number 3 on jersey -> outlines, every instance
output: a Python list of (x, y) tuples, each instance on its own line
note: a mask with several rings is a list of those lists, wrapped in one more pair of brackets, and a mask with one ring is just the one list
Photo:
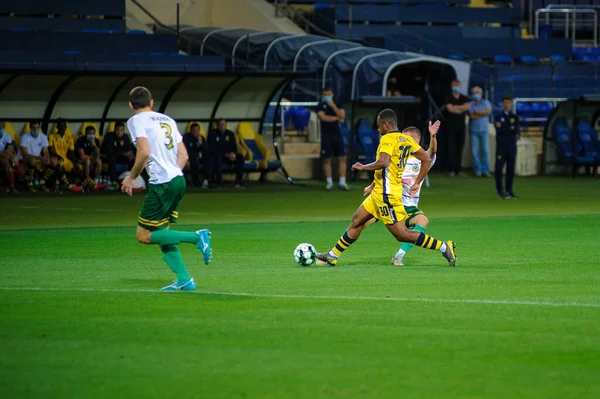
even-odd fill
[(402, 172), (404, 169), (406, 165), (412, 147), (409, 145), (405, 146), (403, 145), (399, 147), (399, 162), (397, 166), (398, 166), (399, 170), (397, 178), (401, 178)]
[(174, 147), (174, 143), (172, 135), (172, 131), (171, 126), (165, 123), (161, 123), (160, 126), (163, 131), (164, 131), (165, 135), (168, 140), (168, 143), (165, 143), (166, 149), (170, 150)]

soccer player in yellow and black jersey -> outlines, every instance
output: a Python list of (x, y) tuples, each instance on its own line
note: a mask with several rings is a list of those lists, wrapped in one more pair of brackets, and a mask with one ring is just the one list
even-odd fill
[(382, 137), (377, 152), (376, 162), (365, 165), (358, 162), (352, 166), (352, 170), (375, 171), (374, 186), (372, 191), (355, 213), (349, 227), (335, 245), (329, 252), (316, 254), (319, 260), (332, 266), (336, 265), (339, 257), (347, 248), (357, 240), (366, 223), (374, 217), (382, 221), (398, 241), (413, 243), (424, 248), (440, 251), (452, 267), (456, 265), (455, 244), (451, 241), (443, 242), (418, 231), (408, 229), (403, 221), (408, 217), (402, 202), (402, 184), (401, 179), (407, 160), (411, 154), (422, 162), (421, 171), (409, 191), (409, 195), (413, 196), (417, 193), (424, 178), (429, 170), (431, 160), (427, 152), (418, 145), (411, 136), (398, 132), (397, 117), (394, 111), (390, 109), (385, 109), (378, 114), (377, 121), (378, 130)]

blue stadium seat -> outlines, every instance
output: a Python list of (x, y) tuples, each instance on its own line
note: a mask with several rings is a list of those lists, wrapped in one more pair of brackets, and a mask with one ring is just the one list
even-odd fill
[(496, 55), (492, 58), (494, 59), (494, 63), (501, 64), (512, 64), (513, 62), (513, 58), (508, 55)]
[(516, 107), (516, 112), (520, 117), (525, 118), (530, 118), (534, 117), (534, 114), (532, 110), (532, 103), (528, 102), (517, 102)]
[(152, 56), (164, 56), (167, 54), (164, 52), (150, 52), (149, 55)]
[(562, 55), (551, 55), (550, 58), (553, 63), (565, 62), (566, 60), (566, 58)]
[(303, 107), (291, 107), (290, 112), (292, 121), (298, 133), (299, 134), (304, 131), (307, 127), (309, 123), (311, 114), (307, 108)]
[(458, 60), (462, 60), (464, 59), (462, 55), (456, 54), (449, 54), (448, 57), (449, 59)]
[(592, 165), (599, 163), (598, 140), (598, 134), (590, 123), (589, 118), (585, 117), (581, 117), (578, 121), (576, 129), (576, 160), (577, 164)]
[(565, 162), (572, 163), (574, 159), (573, 148), (573, 144), (571, 130), (567, 122), (566, 118), (562, 117), (557, 117), (554, 122), (551, 131), (556, 143), (560, 159)]
[(531, 110), (533, 113), (533, 117), (540, 118), (548, 118), (553, 108), (553, 104), (550, 102), (535, 102), (531, 103)]
[(528, 55), (524, 55), (522, 56), (521, 57), (521, 62), (528, 64), (537, 64), (538, 61), (536, 57), (534, 56)]
[(127, 34), (133, 34), (146, 35), (147, 33), (146, 31), (137, 29), (131, 29), (127, 31)]
[(363, 151), (364, 161), (368, 163), (376, 161), (376, 152), (378, 144), (376, 140), (379, 133), (374, 132), (371, 122), (366, 118), (361, 118), (357, 124), (357, 135), (359, 144)]

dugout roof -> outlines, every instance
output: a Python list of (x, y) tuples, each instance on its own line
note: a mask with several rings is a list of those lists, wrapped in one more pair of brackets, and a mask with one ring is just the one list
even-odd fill
[[(443, 69), (461, 80), (466, 90), (468, 86), (470, 63), (414, 53), (392, 51), (364, 46), (358, 43), (328, 38), (324, 36), (275, 32), (266, 32), (243, 28), (185, 27), (181, 31), (182, 36), (186, 36), (185, 47), (204, 55), (218, 55), (226, 58), (226, 65), (233, 70), (246, 69), (269, 71), (300, 71), (316, 74), (321, 87), (332, 86), (340, 101), (356, 100), (365, 95), (386, 95), (388, 77), (395, 69), (406, 65), (415, 64), (435, 72)], [(162, 29), (163, 33), (172, 33), (172, 30)], [(161, 28), (156, 28), (157, 33), (161, 33)]]

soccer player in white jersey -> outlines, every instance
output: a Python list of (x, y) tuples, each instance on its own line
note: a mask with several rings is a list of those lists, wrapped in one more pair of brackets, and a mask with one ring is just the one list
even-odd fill
[(210, 232), (204, 229), (193, 232), (185, 232), (169, 230), (170, 225), (177, 222), (179, 214), (178, 210), (186, 189), (186, 183), (182, 170), (188, 159), (187, 151), (182, 141), (182, 137), (174, 120), (168, 116), (152, 111), (154, 103), (150, 91), (144, 87), (136, 87), (129, 93), (129, 105), (135, 114), (127, 121), (128, 130), (137, 149), (135, 163), (129, 175), (123, 180), (121, 190), (131, 196), (135, 179), (139, 176), (145, 167), (149, 177), (147, 193), (139, 213), (136, 237), (140, 243), (160, 245), (163, 259), (175, 274), (177, 278), (174, 283), (163, 288), (164, 291), (185, 290), (196, 290), (194, 281), (189, 275), (182, 260), (178, 244), (183, 243), (195, 244), (203, 256), (205, 265), (209, 263), (211, 258)]
[[(413, 156), (409, 156), (405, 168), (402, 174), (402, 203), (408, 216), (405, 220), (406, 227), (410, 229), (424, 233), (429, 222), (428, 219), (418, 207), (420, 196), (421, 186), (412, 198), (409, 190), (414, 184), (421, 170), (421, 161)], [(437, 135), (440, 125), (440, 121), (437, 121), (433, 124), (429, 121), (430, 145), (427, 152), (431, 159), (430, 169), (436, 161), (437, 143)], [(403, 257), (415, 244), (405, 242), (392, 259), (392, 265), (403, 266)], [(413, 138), (415, 142), (420, 143), (421, 137), (421, 133), (419, 129), (415, 127), (408, 127), (402, 131)], [(372, 188), (369, 186), (364, 189), (365, 196), (370, 194)], [(365, 228), (377, 221), (374, 219), (366, 224)]]

